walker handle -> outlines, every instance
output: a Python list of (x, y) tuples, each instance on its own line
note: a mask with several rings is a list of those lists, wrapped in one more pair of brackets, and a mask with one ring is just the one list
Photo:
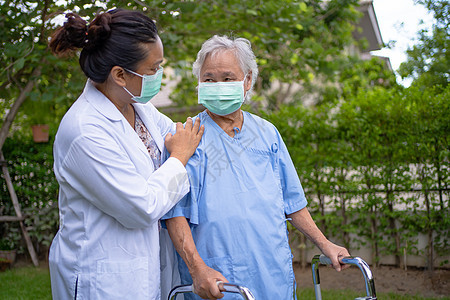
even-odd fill
[[(255, 300), (255, 298), (249, 289), (246, 287), (231, 283), (222, 283), (223, 287), (225, 290), (224, 292), (241, 294), (240, 295), (246, 300)], [(178, 294), (187, 293), (193, 292), (193, 285), (181, 285), (173, 288), (170, 293), (168, 297), (168, 300), (174, 300)]]
[[(377, 299), (376, 296), (374, 280), (373, 276), (368, 264), (362, 259), (358, 257), (347, 256), (347, 257), (342, 258), (342, 263), (346, 264), (355, 265), (360, 269), (363, 274), (365, 282), (367, 296), (363, 299)], [(326, 256), (322, 254), (314, 256), (311, 265), (312, 267), (313, 283), (315, 287), (316, 299), (321, 300), (320, 287), (320, 282), (318, 266), (319, 264), (332, 265), (331, 259)]]

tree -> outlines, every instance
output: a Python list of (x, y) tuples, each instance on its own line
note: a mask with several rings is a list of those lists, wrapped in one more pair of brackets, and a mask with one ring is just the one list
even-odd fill
[[(142, 11), (156, 21), (163, 41), (168, 65), (184, 78), (174, 99), (181, 105), (190, 105), (196, 103), (195, 86), (190, 70), (196, 54), (203, 42), (215, 34), (228, 34), (244, 37), (250, 40), (257, 56), (261, 75), (256, 87), (257, 94), (263, 94), (274, 80), (282, 82), (283, 86), (274, 102), (275, 109), (284, 100), (284, 96), (293, 82), (307, 82), (316, 77), (331, 78), (346, 54), (342, 51), (346, 45), (353, 43), (352, 32), (359, 15), (355, 8), (357, 0), (332, 0), (328, 1), (308, 0), (301, 1), (283, 0), (260, 1), (254, 0), (244, 1), (232, 0), (174, 1), (152, 0), (115, 0), (99, 1), (75, 0), (58, 1), (54, 0), (0, 0), (0, 96), (0, 154), (11, 128), (23, 131), (24, 127), (30, 120), (43, 114), (50, 115), (51, 132), (55, 132), (59, 120), (67, 109), (79, 95), (86, 80), (79, 67), (77, 56), (64, 60), (53, 57), (47, 46), (49, 35), (57, 28), (53, 20), (57, 15), (73, 11), (91, 21), (95, 13), (117, 7)], [(46, 106), (44, 112), (34, 108)], [(18, 153), (7, 152), (11, 157)]]
[(56, 14), (66, 8), (56, 5), (53, 1), (47, 0), (44, 1), (0, 1), (0, 64), (3, 66), (0, 71), (0, 104), (2, 120), (2, 126), (0, 130), (0, 151), (4, 143), (14, 120), (22, 104), (26, 101), (40, 101), (50, 103), (54, 107), (62, 106), (67, 107), (72, 99), (79, 93), (81, 81), (81, 74), (74, 61), (64, 61), (56, 59), (47, 49), (47, 40), (49, 31), (53, 26), (49, 20)]
[(430, 31), (424, 29), (418, 32), (418, 43), (411, 48), (407, 50), (407, 60), (400, 65), (399, 72), (402, 78), (413, 78), (413, 84), (424, 88), (431, 86), (438, 85), (443, 89), (449, 84), (450, 78), (450, 30), (449, 26), (450, 22), (450, 5), (448, 0), (418, 0), (416, 2), (425, 6), (429, 11), (433, 13), (435, 21)]
[[(64, 109), (74, 100), (81, 89), (84, 77), (79, 70), (75, 57), (68, 61), (55, 59), (49, 52), (46, 45), (49, 36), (56, 26), (50, 21), (58, 14), (74, 10), (81, 15), (91, 19), (97, 11), (118, 7), (141, 10), (156, 21), (164, 44), (167, 63), (183, 78), (172, 100), (181, 105), (196, 104), (195, 83), (190, 73), (190, 68), (201, 45), (205, 40), (215, 34), (228, 34), (248, 38), (252, 43), (260, 68), (260, 78), (256, 87), (257, 94), (267, 96), (265, 92), (274, 80), (283, 82), (274, 101), (275, 109), (282, 102), (292, 83), (305, 83), (319, 77), (325, 81), (334, 78), (334, 74), (347, 56), (343, 49), (354, 42), (352, 34), (360, 14), (355, 10), (358, 0), (335, 0), (329, 1), (307, 0), (298, 2), (290, 0), (276, 1), (240, 1), (236, 0), (222, 1), (213, 0), (195, 1), (137, 1), (111, 0), (103, 3), (101, 7), (94, 6), (91, 1), (80, 0), (56, 1), (0, 1), (1, 22), (1, 63), (4, 67), (2, 73), (0, 99), (4, 116), (7, 109), (10, 113), (0, 134), (0, 142), (5, 139), (8, 129), (18, 110), (11, 108), (15, 100), (19, 100), (14, 107), (19, 107), (33, 89), (33, 98), (54, 103)], [(24, 88), (28, 82), (28, 90)]]
[(240, 1), (236, 0), (226, 1), (206, 1), (169, 2), (157, 7), (161, 10), (156, 18), (162, 29), (161, 35), (165, 44), (165, 53), (171, 64), (181, 70), (182, 79), (172, 98), (179, 105), (189, 105), (196, 104), (195, 80), (190, 73), (190, 67), (202, 43), (215, 34), (221, 35), (225, 34), (248, 38), (251, 42), (259, 65), (260, 77), (256, 85), (256, 96), (269, 97), (268, 91), (272, 83), (276, 80), (282, 83), (274, 99), (271, 107), (278, 108), (288, 93), (293, 83), (305, 83), (322, 76), (324, 81), (334, 79), (335, 72), (348, 55), (342, 49), (354, 42), (352, 32), (360, 15), (355, 8), (358, 1), (350, 0), (319, 1), (315, 0), (299, 1), (284, 0), (270, 1)]
[(317, 77), (331, 79), (345, 58), (344, 47), (353, 43), (352, 32), (360, 15), (355, 8), (358, 0), (333, 0), (329, 1), (305, 0), (300, 2), (289, 0), (258, 1), (254, 0), (244, 1), (233, 0), (225, 1), (210, 0), (198, 1), (165, 1), (111, 0), (95, 5), (91, 1), (81, 0), (55, 1), (50, 0), (40, 1), (0, 1), (1, 47), (0, 62), (2, 66), (0, 81), (0, 113), (4, 120), (0, 134), (0, 150), (16, 115), (37, 114), (34, 109), (19, 110), (22, 103), (27, 101), (41, 101), (52, 107), (55, 125), (63, 113), (79, 94), (85, 79), (79, 69), (76, 56), (69, 60), (56, 59), (47, 48), (48, 37), (56, 27), (52, 20), (57, 15), (72, 10), (91, 20), (96, 12), (118, 7), (143, 11), (157, 22), (165, 48), (167, 63), (183, 78), (172, 99), (181, 106), (196, 104), (195, 83), (190, 70), (196, 54), (205, 40), (215, 34), (226, 34), (248, 38), (252, 43), (260, 68), (260, 79), (256, 86), (257, 94), (267, 96), (265, 92), (274, 80), (283, 82), (272, 107), (279, 107), (293, 82), (306, 83)]

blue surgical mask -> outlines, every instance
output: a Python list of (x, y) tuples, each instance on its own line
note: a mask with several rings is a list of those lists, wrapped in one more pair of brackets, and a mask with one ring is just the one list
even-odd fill
[(141, 75), (137, 73), (127, 69), (125, 69), (129, 72), (142, 78), (142, 84), (140, 96), (135, 96), (124, 87), (125, 91), (126, 91), (131, 95), (133, 100), (139, 103), (145, 104), (148, 102), (160, 91), (163, 73), (163, 67), (159, 67), (156, 73), (152, 75)]
[(200, 82), (198, 86), (198, 103), (201, 104), (210, 111), (215, 114), (223, 116), (230, 114), (238, 110), (242, 105), (244, 101), (244, 81), (228, 82)]

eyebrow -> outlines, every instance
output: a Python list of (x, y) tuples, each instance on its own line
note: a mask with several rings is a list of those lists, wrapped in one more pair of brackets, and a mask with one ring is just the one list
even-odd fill
[[(233, 72), (223, 72), (217, 75), (222, 76), (232, 76), (230, 77), (236, 76)], [(206, 72), (208, 73), (204, 73), (203, 76), (204, 77), (214, 77), (214, 74), (210, 72)]]
[(161, 65), (159, 64), (163, 63), (164, 60), (161, 60), (157, 62), (153, 65)]
[(228, 76), (232, 77), (235, 76), (233, 77), (237, 76), (232, 72), (224, 72), (220, 75), (224, 76)]

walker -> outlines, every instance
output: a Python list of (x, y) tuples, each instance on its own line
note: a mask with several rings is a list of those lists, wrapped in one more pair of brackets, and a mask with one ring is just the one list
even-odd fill
[[(241, 295), (243, 299), (248, 300), (255, 300), (255, 298), (252, 294), (250, 290), (246, 287), (235, 284), (229, 283), (222, 283), (225, 290), (225, 291), (222, 292), (232, 293), (236, 293)], [(168, 300), (174, 300), (178, 294), (187, 293), (193, 292), (193, 285), (181, 285), (173, 288), (170, 293), (168, 297)]]
[[(357, 266), (362, 272), (365, 281), (366, 293), (367, 296), (354, 299), (356, 300), (377, 300), (375, 289), (375, 285), (372, 273), (367, 263), (359, 257), (348, 256), (342, 259), (343, 263)], [(316, 300), (322, 300), (320, 285), (319, 271), (318, 267), (320, 264), (331, 265), (332, 263), (329, 258), (322, 254), (314, 256), (311, 263), (313, 280)], [(243, 286), (231, 283), (223, 283), (224, 292), (240, 294), (244, 300), (256, 300), (249, 289)], [(189, 293), (193, 292), (193, 285), (181, 285), (173, 288), (168, 296), (168, 300), (174, 300), (178, 294)]]
[[(375, 300), (377, 299), (375, 290), (375, 286), (373, 276), (368, 264), (363, 260), (359, 257), (348, 256), (342, 259), (342, 262), (346, 264), (355, 265), (361, 270), (365, 281), (366, 293), (366, 297), (359, 297), (354, 300)], [(312, 265), (312, 274), (315, 292), (316, 300), (322, 300), (320, 286), (319, 270), (318, 268), (319, 264), (331, 265), (332, 263), (329, 258), (322, 254), (323, 255), (316, 255), (312, 260), (311, 267)]]

